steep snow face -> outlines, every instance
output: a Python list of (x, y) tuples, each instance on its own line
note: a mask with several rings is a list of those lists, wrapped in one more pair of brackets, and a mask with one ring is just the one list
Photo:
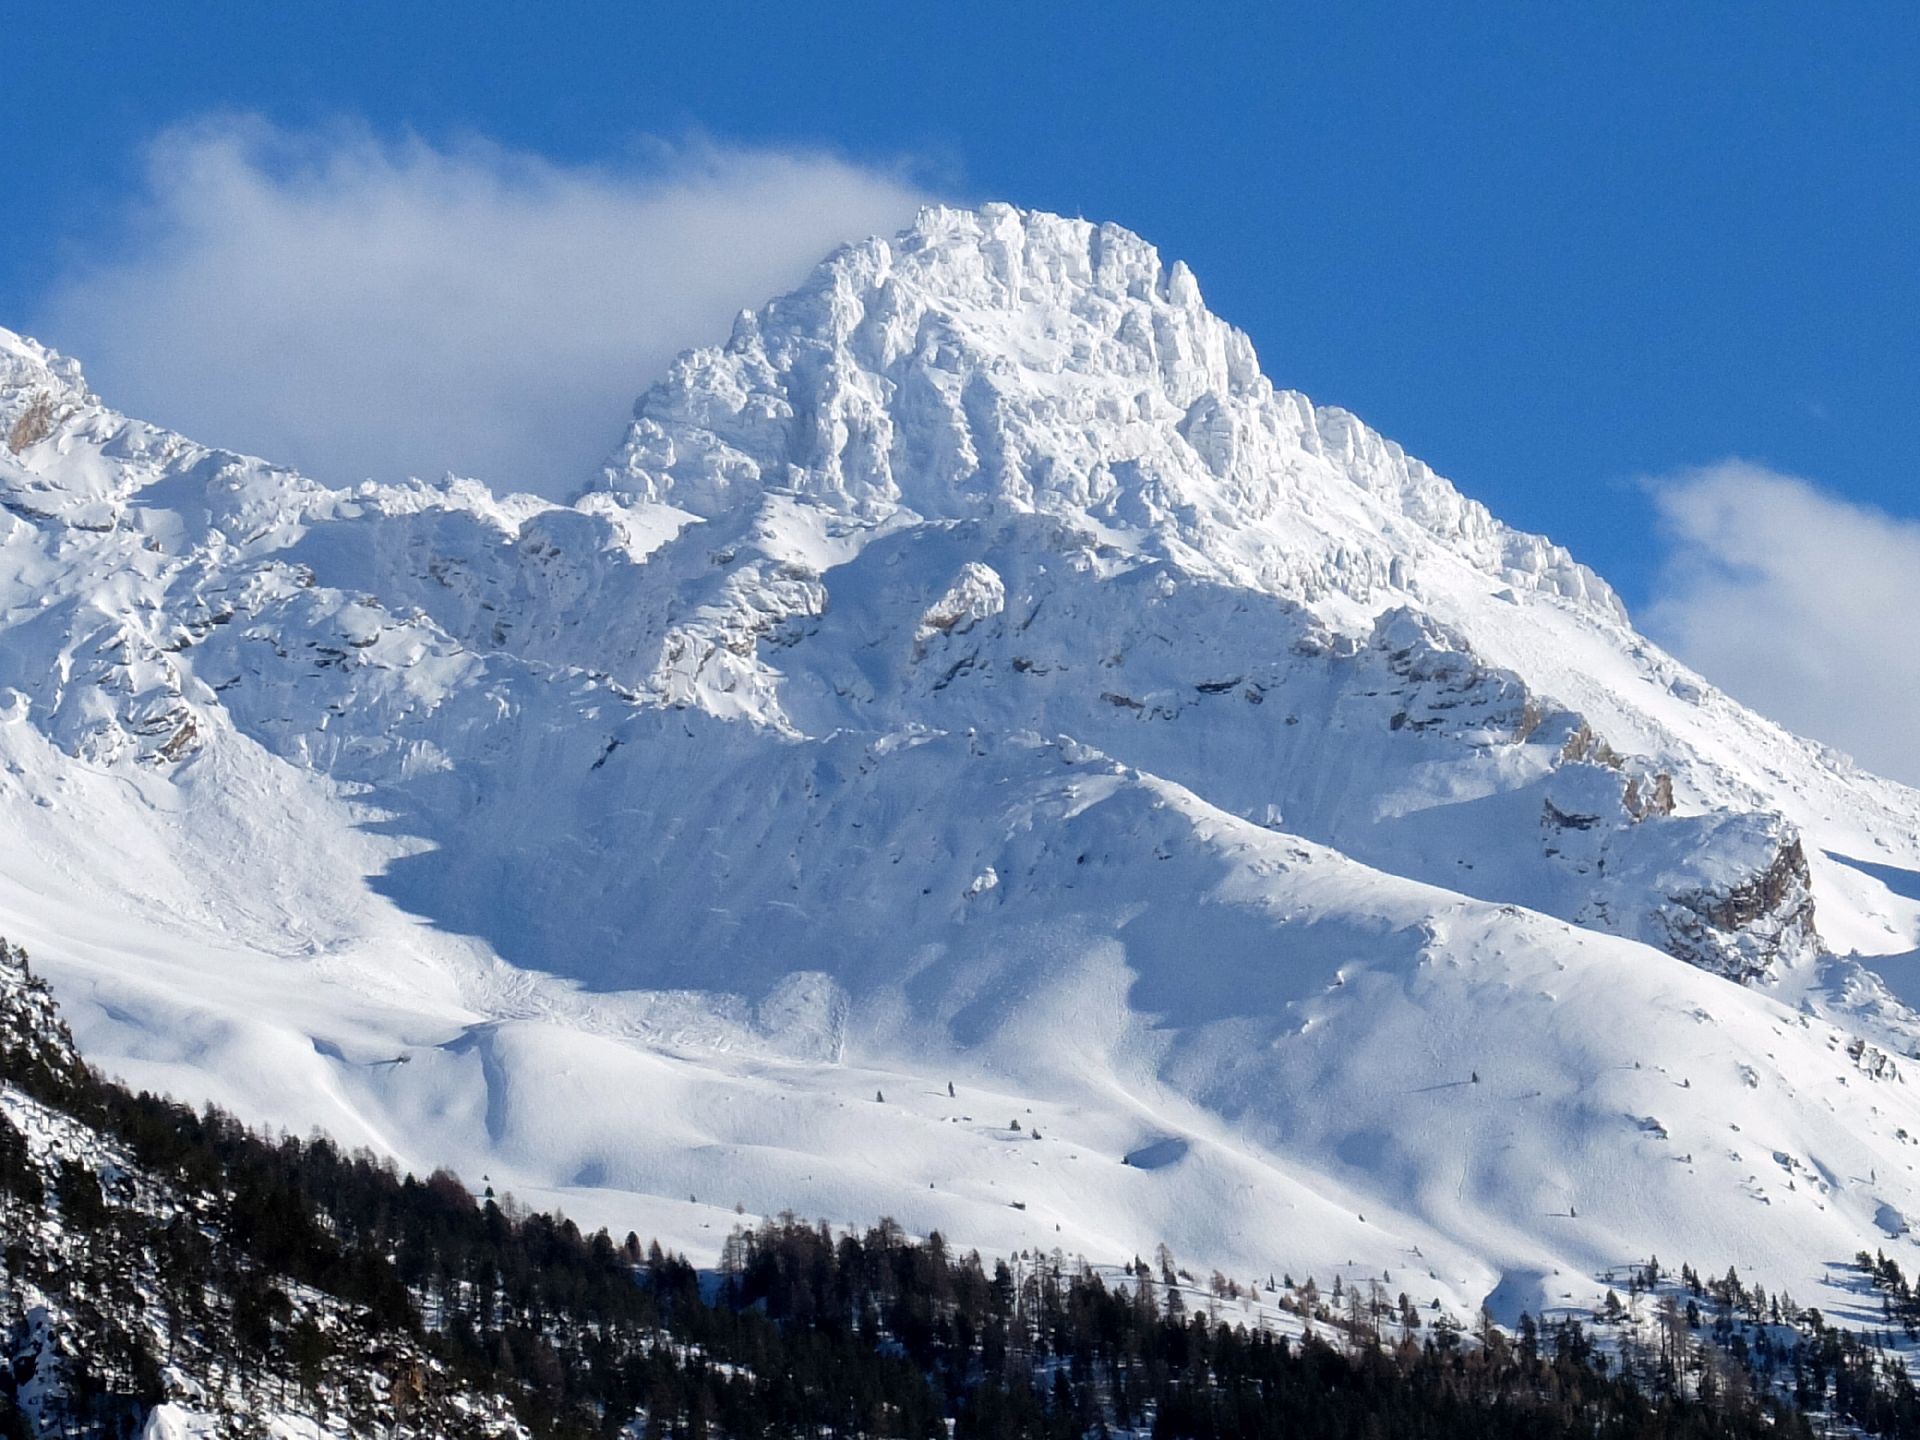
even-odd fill
[(854, 1220), (884, 1212), (983, 1246), (1057, 1245), (1120, 1258), (1165, 1240), (1202, 1263), (1266, 1269), (1408, 1268), (1447, 1300), (1579, 1298), (1594, 1270), (1648, 1252), (1756, 1273), (1809, 1299), (1824, 1270), (1920, 1208), (1909, 1075), (1920, 1024), (1862, 957), (1902, 987), (1920, 941), (1920, 798), (1748, 714), (1637, 636), (1606, 585), (1548, 541), (1514, 532), (1351, 417), (1271, 388), (1245, 338), (1205, 310), (1192, 276), (1122, 230), (996, 208), (929, 212), (905, 235), (849, 248), (649, 391), (607, 472), (565, 507), (457, 481), (339, 490), (118, 417), (59, 356), (0, 333), (0, 823), (15, 859), (0, 877), (0, 926), (42, 954), (92, 1054), (129, 1077), (507, 1182), (612, 1224), (711, 1249), (740, 1204)]
[(844, 250), (799, 291), (739, 320), (725, 348), (691, 352), (638, 405), (630, 437), (603, 479), (610, 492), (716, 517), (778, 492), (855, 520), (976, 518), (1031, 513), (1061, 517), (1235, 583), (1312, 599), (1336, 595), (1371, 610), (1392, 587), (1403, 589), (1429, 551), (1443, 551), (1509, 583), (1580, 599), (1616, 620), (1625, 615), (1607, 586), (1558, 547), (1505, 527), (1426, 468), (1346, 414), (1275, 389), (1261, 372), (1249, 340), (1205, 309), (1193, 274), (1127, 231), (997, 206), (978, 211), (929, 210), (912, 232)]

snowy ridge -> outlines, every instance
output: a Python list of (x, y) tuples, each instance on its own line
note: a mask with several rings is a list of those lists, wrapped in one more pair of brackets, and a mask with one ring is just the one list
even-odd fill
[[(739, 320), (725, 349), (691, 352), (638, 405), (631, 435), (603, 481), (612, 492), (715, 516), (765, 492), (792, 493), (839, 513), (875, 520), (902, 510), (927, 519), (1033, 512), (1085, 519), (1209, 562), (1221, 574), (1280, 590), (1342, 593), (1364, 602), (1404, 567), (1407, 523), (1490, 574), (1589, 602), (1615, 619), (1625, 615), (1607, 585), (1548, 541), (1512, 530), (1350, 415), (1275, 389), (1260, 371), (1249, 339), (1206, 310), (1193, 274), (1121, 228), (991, 206), (984, 211), (929, 210), (908, 234), (852, 247), (830, 260), (803, 289)], [(1319, 519), (1315, 485), (1334, 472), (1365, 490), (1372, 526), (1353, 527), (1350, 510)]]
[(1102, 1260), (1169, 1244), (1202, 1265), (1310, 1270), (1421, 1257), (1450, 1304), (1584, 1297), (1596, 1273), (1655, 1251), (1817, 1293), (1824, 1270), (1920, 1213), (1918, 1019), (1886, 986), (1920, 944), (1920, 798), (1746, 712), (1635, 634), (1613, 592), (1555, 545), (1511, 530), (1354, 418), (1271, 387), (1245, 338), (1205, 309), (1192, 275), (1119, 229), (992, 207), (927, 213), (906, 235), (849, 247), (642, 396), (627, 443), (572, 505), (494, 494), (471, 480), (337, 488), (124, 419), (90, 395), (72, 362), (0, 335), (0, 827), (22, 859), (0, 882), (0, 922), (42, 954), (90, 1056), (132, 1079), (500, 1180), (587, 1218), (711, 1249), (740, 1205), (859, 1221), (879, 1212), (989, 1248), (1062, 1244)]

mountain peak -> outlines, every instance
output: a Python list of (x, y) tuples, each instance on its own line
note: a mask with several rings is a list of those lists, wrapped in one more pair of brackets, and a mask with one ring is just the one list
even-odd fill
[(890, 278), (945, 297), (957, 304), (1004, 309), (1038, 307), (1077, 308), (1076, 294), (1089, 294), (1114, 302), (1129, 300), (1205, 314), (1197, 283), (1184, 261), (1167, 267), (1151, 242), (1117, 224), (1095, 222), (995, 202), (977, 208), (924, 206), (912, 226), (893, 237), (875, 237), (843, 247), (820, 265), (802, 294), (835, 277), (853, 277), (856, 282)]
[(995, 204), (978, 210), (930, 208), (903, 234), (842, 248), (795, 291), (741, 317), (726, 345), (687, 352), (637, 404), (632, 428), (600, 484), (635, 502), (664, 502), (710, 519), (777, 493), (867, 524), (904, 514), (932, 520), (1040, 512), (1173, 557), (1196, 570), (1298, 596), (1337, 592), (1375, 613), (1436, 551), (1484, 570), (1488, 583), (1550, 590), (1624, 620), (1610, 587), (1549, 541), (1516, 532), (1352, 416), (1271, 385), (1247, 336), (1206, 309), (1192, 273), (1125, 229)]
[[(1847, 956), (1920, 945), (1920, 797), (1846, 768), (1732, 703), (1632, 631), (1608, 588), (1550, 541), (1513, 530), (1351, 415), (1274, 387), (1189, 274), (1119, 228), (990, 206), (927, 212), (904, 234), (844, 248), (648, 391), (604, 480), (570, 507), (458, 484), (334, 488), (116, 416), (44, 350), (11, 343), (9, 406), (56, 396), (50, 429), (0, 453), (0, 830), (15, 857), (0, 918), (87, 1000), (73, 1012), (84, 1052), (123, 1074), (245, 1101), (256, 1118), (386, 1144), (611, 1207), (742, 1196), (829, 1216), (884, 1211), (971, 1242), (1122, 1253), (1163, 1239), (1207, 1264), (1325, 1265), (1429, 1255), (1436, 1293), (1470, 1304), (1653, 1250), (1717, 1258), (1737, 1199), (1742, 1254), (1844, 1255), (1920, 1196), (1901, 1159), (1920, 1123), (1895, 1058), (1920, 1051), (1920, 1020)], [(1042, 1132), (1011, 1168), (1000, 1103)], [(1788, 1155), (1799, 1184), (1753, 1190)], [(1786, 1259), (1767, 1282), (1820, 1283)], [(1134, 1169), (1135, 1152), (1202, 1157)]]

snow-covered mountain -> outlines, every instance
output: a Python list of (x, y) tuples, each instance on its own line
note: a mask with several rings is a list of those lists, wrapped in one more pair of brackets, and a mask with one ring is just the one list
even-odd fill
[(1245, 337), (1206, 310), (1192, 275), (1125, 230), (999, 207), (927, 211), (908, 233), (847, 248), (642, 396), (624, 445), (571, 505), (450, 481), (337, 488), (122, 417), (91, 395), (74, 363), (0, 331), (0, 603), (0, 927), (40, 955), (92, 1059), (132, 1080), (477, 1174), (600, 1221), (713, 1251), (739, 1207), (863, 1221), (878, 1212), (988, 1248), (1035, 1244), (1119, 1258), (1155, 1246), (1238, 1272), (1393, 1273), (1451, 1303), (1506, 1312), (1589, 1298), (1599, 1269), (1652, 1253), (1817, 1294), (1831, 1262), (1876, 1245), (1898, 1255), (1920, 1203), (1920, 1019), (1894, 997), (1920, 945), (1920, 797), (1746, 711), (1637, 634), (1608, 586), (1549, 541), (1513, 531), (1352, 416), (1272, 388)]

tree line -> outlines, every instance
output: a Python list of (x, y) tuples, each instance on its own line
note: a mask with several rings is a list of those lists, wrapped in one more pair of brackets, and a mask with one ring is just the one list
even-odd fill
[(1291, 1335), (1221, 1317), (1186, 1299), (1171, 1266), (1136, 1265), (1117, 1283), (1058, 1255), (983, 1259), (883, 1220), (858, 1235), (786, 1215), (734, 1232), (715, 1275), (630, 1233), (621, 1240), (471, 1189), (446, 1171), (419, 1178), (324, 1138), (266, 1137), (217, 1109), (199, 1111), (109, 1082), (83, 1064), (22, 957), (6, 953), (0, 972), (0, 1080), (121, 1157), (107, 1167), (35, 1155), (20, 1127), (0, 1115), (0, 1224), (14, 1365), (0, 1368), (0, 1434), (25, 1434), (19, 1357), (31, 1349), (27, 1297), (53, 1296), (64, 1319), (58, 1359), (68, 1434), (130, 1435), (164, 1392), (167, 1365), (189, 1372), (221, 1402), (286, 1408), (403, 1434), (490, 1434), (509, 1415), (537, 1438), (587, 1440), (639, 1422), (649, 1440), (716, 1440), (723, 1436), (886, 1436), (893, 1440), (1075, 1440), (1121, 1432), (1203, 1440), (1631, 1437), (1793, 1440), (1811, 1434), (1805, 1407), (1832, 1404), (1891, 1435), (1920, 1435), (1911, 1396), (1838, 1343), (1811, 1356), (1798, 1407), (1773, 1386), (1655, 1386), (1610, 1361), (1578, 1322), (1526, 1323), (1516, 1337), (1487, 1324), (1470, 1344), (1452, 1327), (1306, 1325)]

